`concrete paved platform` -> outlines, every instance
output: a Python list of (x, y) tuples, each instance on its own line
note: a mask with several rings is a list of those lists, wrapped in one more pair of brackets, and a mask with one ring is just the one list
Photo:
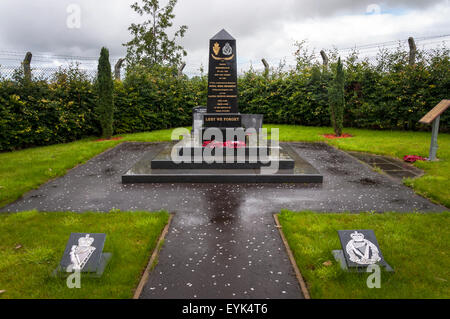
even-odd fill
[(283, 208), (294, 210), (314, 210), (320, 212), (396, 211), (401, 212), (421, 211), (426, 212), (446, 210), (443, 206), (436, 205), (417, 195), (410, 189), (384, 175), (374, 172), (371, 168), (349, 155), (324, 144), (288, 143), (291, 147), (315, 167), (324, 175), (324, 184), (180, 184), (121, 184), (121, 176), (147, 152), (158, 152), (167, 144), (147, 143), (124, 143), (71, 170), (65, 176), (51, 181), (1, 210), (13, 212), (34, 209), (45, 211), (108, 211), (112, 209), (153, 211), (164, 209), (176, 214), (159, 257), (159, 261), (142, 293), (141, 298), (303, 298), (272, 216)]
[(171, 159), (171, 152), (174, 144), (169, 144), (157, 154), (151, 151), (147, 153), (122, 176), (122, 183), (234, 183), (322, 183), (323, 177), (317, 170), (297, 153), (293, 151), (289, 145), (285, 145), (279, 149), (279, 157), (272, 157), (272, 161), (268, 163), (270, 167), (278, 170), (273, 174), (267, 174), (262, 171), (261, 166), (266, 166), (259, 162), (250, 163), (241, 157), (242, 163), (233, 162), (231, 163), (212, 163), (208, 164), (204, 162), (173, 163)]
[(378, 168), (380, 169), (391, 177), (400, 181), (404, 178), (414, 178), (422, 176), (424, 172), (411, 164), (403, 162), (401, 160), (385, 156), (370, 154), (358, 152), (348, 151), (349, 154), (355, 157), (361, 161), (369, 165), (374, 168)]

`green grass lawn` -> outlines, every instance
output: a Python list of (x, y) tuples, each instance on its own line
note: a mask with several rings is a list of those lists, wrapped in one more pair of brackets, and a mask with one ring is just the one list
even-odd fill
[[(95, 142), (93, 138), (66, 144), (32, 148), (20, 151), (0, 153), (0, 207), (12, 202), (19, 198), (28, 191), (38, 187), (50, 179), (64, 175), (68, 169), (85, 162), (94, 156), (124, 141), (138, 141), (145, 142), (170, 141), (172, 129), (149, 132), (122, 135), (123, 139), (119, 141), (111, 141)], [(287, 125), (264, 125), (268, 128), (279, 127), (281, 141), (295, 141), (326, 142), (340, 149), (367, 152), (401, 158), (405, 155), (415, 155), (428, 156), (431, 133), (423, 132), (380, 131), (357, 129), (345, 129), (346, 133), (353, 134), (353, 138), (334, 140), (328, 140), (322, 137), (323, 134), (332, 133), (332, 129), (325, 127), (310, 127)], [(439, 134), (439, 148), (438, 152), (439, 162), (416, 162), (416, 166), (425, 170), (426, 175), (420, 178), (405, 180), (405, 184), (414, 188), (416, 192), (435, 201), (450, 207), (450, 134)]]
[[(301, 273), (306, 281), (312, 298), (381, 298), (385, 299), (408, 298), (450, 298), (450, 234), (450, 213), (433, 213), (428, 214), (410, 213), (406, 214), (396, 213), (372, 214), (368, 213), (354, 214), (328, 214), (307, 212), (295, 213), (284, 210), (278, 217), (283, 230)], [(395, 269), (395, 273), (381, 272), (381, 288), (375, 288), (369, 289), (366, 284), (368, 273), (349, 273), (342, 271), (332, 255), (331, 250), (341, 249), (337, 231), (347, 229), (374, 229), (385, 260)], [(323, 265), (327, 261), (333, 261), (330, 266)]]
[(71, 143), (32, 148), (11, 152), (0, 153), (0, 207), (12, 202), (16, 200), (29, 190), (37, 188), (50, 179), (66, 174), (67, 170), (85, 162), (100, 153), (125, 141), (144, 141), (148, 142), (163, 141), (170, 141), (171, 133), (172, 130), (161, 130), (159, 131), (122, 135), (123, 139), (118, 141), (109, 141), (95, 142), (96, 138), (85, 139)]
[[(280, 141), (296, 141), (325, 142), (338, 148), (344, 150), (365, 152), (402, 158), (406, 155), (419, 155), (424, 157), (428, 157), (431, 136), (431, 132), (384, 131), (359, 129), (345, 129), (344, 132), (352, 135), (352, 138), (338, 139), (330, 140), (323, 137), (322, 134), (333, 134), (332, 128), (314, 127), (309, 127), (286, 125), (266, 125), (265, 127), (269, 128), (278, 127), (280, 130)], [(424, 170), (426, 174), (420, 178), (412, 179), (406, 179), (405, 184), (411, 187), (418, 193), (434, 201), (450, 207), (450, 134), (439, 133), (438, 141), (439, 147), (437, 155), (440, 160), (436, 162), (426, 162), (418, 161), (414, 165)]]
[[(165, 212), (154, 213), (142, 212), (78, 213), (42, 213), (33, 211), (0, 215), (0, 290), (6, 291), (0, 295), (0, 298), (37, 298), (41, 299), (54, 298), (131, 298), (161, 233), (168, 220), (169, 214)], [(104, 251), (113, 253), (112, 258), (101, 278), (81, 278), (81, 289), (71, 289), (67, 288), (65, 279), (51, 276), (52, 271), (58, 266), (71, 232), (82, 232), (103, 233), (107, 234)]]

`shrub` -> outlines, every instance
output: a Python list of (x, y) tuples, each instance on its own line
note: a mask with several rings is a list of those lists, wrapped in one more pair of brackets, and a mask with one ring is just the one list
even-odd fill
[(343, 128), (343, 121), (345, 101), (344, 98), (344, 89), (345, 77), (342, 63), (340, 57), (337, 64), (335, 75), (330, 85), (328, 92), (329, 96), (330, 116), (331, 122), (336, 136), (341, 136)]
[(110, 139), (113, 133), (113, 118), (114, 112), (113, 89), (114, 88), (113, 83), (111, 70), (111, 66), (109, 60), (109, 52), (104, 46), (101, 50), (98, 66), (97, 87), (98, 100), (97, 101), (97, 112), (102, 129), (102, 137), (105, 138)]

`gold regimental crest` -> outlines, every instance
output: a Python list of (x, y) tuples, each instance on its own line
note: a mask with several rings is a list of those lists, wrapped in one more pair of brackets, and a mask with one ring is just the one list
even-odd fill
[(218, 43), (216, 42), (213, 47), (213, 52), (214, 50), (215, 55), (218, 55), (220, 51), (220, 47)]

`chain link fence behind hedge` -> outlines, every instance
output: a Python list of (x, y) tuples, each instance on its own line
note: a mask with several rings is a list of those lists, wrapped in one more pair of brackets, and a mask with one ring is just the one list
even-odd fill
[[(43, 80), (48, 81), (52, 79), (57, 72), (65, 67), (51, 67), (53, 68), (37, 66), (30, 69), (32, 74), (33, 80)], [(15, 75), (22, 73), (22, 65), (5, 65), (7, 66), (0, 65), (0, 78), (5, 79), (13, 79)], [(84, 69), (79, 67), (78, 70), (83, 73), (87, 76), (89, 80), (93, 81), (97, 75), (97, 69)]]
[[(51, 79), (54, 74), (61, 69), (66, 69), (72, 66), (77, 66), (78, 69), (85, 73), (90, 80), (95, 80), (97, 72), (97, 64), (98, 58), (94, 57), (87, 57), (60, 55), (45, 53), (37, 53), (32, 56), (31, 65), (32, 75), (34, 79)], [(408, 39), (401, 40), (361, 45), (355, 45), (354, 47), (326, 49), (324, 52), (329, 55), (334, 53), (345, 59), (352, 54), (352, 52), (357, 51), (360, 59), (367, 59), (370, 64), (377, 64), (377, 54), (382, 50), (388, 50), (393, 51), (400, 48), (406, 52), (408, 49)], [(0, 78), (12, 79), (16, 71), (20, 71), (22, 67), (22, 62), (26, 54), (24, 51), (18, 51), (4, 50), (0, 49)], [(434, 49), (443, 45), (447, 45), (450, 40), (450, 34), (434, 36), (422, 37), (415, 38), (415, 44), (420, 52), (427, 54)], [(265, 59), (272, 69), (277, 69), (280, 65), (284, 65), (285, 69), (295, 69), (296, 59), (292, 53), (287, 56), (281, 57), (272, 56), (260, 57)], [(242, 73), (250, 69), (257, 71), (264, 71), (264, 65), (259, 61), (246, 60), (242, 55), (238, 61), (238, 72)], [(202, 61), (192, 61), (186, 65), (184, 72), (190, 77), (201, 74), (200, 69), (204, 69)], [(311, 54), (311, 58), (319, 63), (323, 63), (320, 51), (307, 45), (308, 41), (304, 41), (305, 45), (302, 49), (306, 50)], [(121, 57), (111, 57), (110, 61), (113, 72), (116, 64)], [(122, 65), (121, 72), (123, 78), (124, 70), (124, 65)], [(56, 63), (61, 66), (55, 66)]]

